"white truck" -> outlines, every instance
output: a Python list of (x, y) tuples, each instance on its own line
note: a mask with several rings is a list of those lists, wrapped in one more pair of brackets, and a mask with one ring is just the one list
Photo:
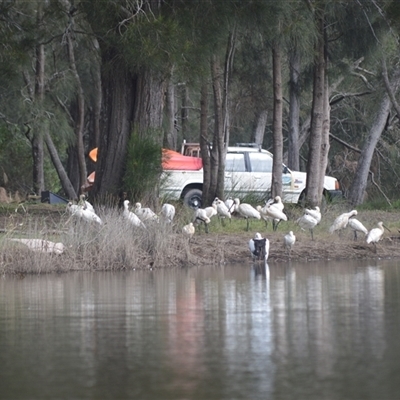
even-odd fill
[[(255, 146), (240, 146), (228, 147), (225, 169), (225, 196), (242, 198), (249, 195), (260, 200), (269, 198), (271, 190), (273, 155), (268, 151)], [(169, 162), (163, 163), (163, 173), (161, 181), (160, 194), (164, 199), (181, 200), (188, 206), (192, 208), (201, 208), (203, 181), (203, 170), (200, 155), (200, 149), (198, 144), (192, 144), (184, 143), (182, 147), (182, 154), (175, 153), (177, 161), (180, 157), (182, 162)], [(305, 194), (306, 176), (305, 172), (292, 171), (283, 164), (282, 185), (283, 183), (282, 200), (286, 203), (299, 203)], [(339, 187), (339, 183), (335, 177), (325, 176), (324, 185), (324, 196), (328, 199), (342, 197), (342, 192)], [(173, 158), (175, 152), (171, 152)]]

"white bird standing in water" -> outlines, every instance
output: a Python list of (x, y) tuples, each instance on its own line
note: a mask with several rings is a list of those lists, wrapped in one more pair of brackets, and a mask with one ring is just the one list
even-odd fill
[(284, 236), (284, 247), (289, 256), (290, 257), (292, 249), (295, 243), (296, 239), (295, 235), (294, 235), (293, 231), (290, 231), (289, 233)]
[(235, 207), (235, 211), (243, 217), (246, 218), (247, 224), (247, 232), (249, 229), (249, 218), (254, 218), (260, 220), (261, 218), (260, 212), (254, 208), (254, 207), (247, 203), (240, 203), (240, 200), (237, 198), (234, 199)]
[(166, 203), (164, 203), (161, 209), (161, 215), (166, 222), (171, 223), (172, 223), (175, 215), (175, 208), (172, 204)]
[(335, 219), (333, 223), (329, 229), (329, 233), (331, 233), (331, 234), (336, 231), (340, 232), (342, 229), (346, 228), (348, 223), (349, 219), (350, 218), (356, 215), (357, 215), (357, 210), (353, 210), (347, 213), (344, 213), (340, 215)]
[(56, 243), (48, 240), (40, 239), (24, 239), (12, 238), (11, 241), (21, 243), (26, 246), (31, 250), (45, 253), (49, 253), (62, 254), (65, 248), (64, 244), (60, 242)]
[(124, 208), (123, 213), (123, 217), (132, 225), (136, 227), (144, 227), (145, 229), (145, 226), (138, 216), (134, 213), (129, 210), (129, 204), (130, 204), (129, 200), (124, 200), (123, 204)]
[(153, 220), (158, 221), (158, 216), (149, 208), (143, 208), (140, 202), (136, 202), (135, 205), (134, 212), (140, 219), (143, 222), (150, 220)]
[(310, 231), (312, 240), (314, 240), (313, 235), (313, 231), (314, 227), (318, 224), (317, 220), (310, 215), (309, 214), (305, 214), (297, 220), (297, 223), (303, 231), (304, 230), (308, 229)]
[(266, 263), (267, 259), (268, 261), (270, 241), (266, 238), (262, 238), (261, 234), (257, 232), (254, 237), (255, 238), (250, 239), (248, 244), (253, 260), (257, 259), (260, 260), (264, 259)]
[(195, 228), (193, 223), (191, 221), (190, 223), (184, 226), (183, 225), (182, 232), (187, 238), (188, 236), (189, 241), (193, 236), (195, 232)]
[[(384, 229), (385, 227), (382, 221), (377, 223), (378, 226), (375, 228), (371, 229), (367, 235), (366, 241), (369, 245), (369, 243), (373, 243), (375, 251), (376, 253), (376, 243), (382, 239), (384, 233)], [(388, 229), (390, 231), (387, 227), (386, 229)]]
[(354, 234), (354, 239), (356, 242), (357, 238), (357, 232), (363, 232), (366, 236), (368, 233), (368, 229), (357, 219), (353, 217), (349, 219), (348, 223), (348, 227), (349, 227), (353, 230)]

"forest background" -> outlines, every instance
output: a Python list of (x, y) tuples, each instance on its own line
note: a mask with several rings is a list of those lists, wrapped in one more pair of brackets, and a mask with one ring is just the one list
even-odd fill
[[(97, 176), (90, 196), (99, 201), (117, 199), (123, 191), (131, 198), (155, 201), (161, 168), (161, 147), (179, 150), (183, 140), (201, 143), (204, 168), (204, 203), (209, 203), (216, 195), (222, 198), (225, 146), (241, 142), (256, 142), (274, 153), (273, 194), (281, 194), (282, 161), (292, 169), (307, 171), (307, 201), (313, 205), (321, 203), (323, 175), (328, 174), (337, 177), (347, 200), (355, 206), (368, 199), (395, 205), (400, 184), (399, 129), (400, 106), (397, 101), (400, 82), (400, 3), (395, 0), (147, 0), (1, 0), (0, 5), (0, 184), (11, 193), (40, 195), (43, 190), (50, 190), (71, 199), (77, 199), (89, 173), (95, 170)], [(87, 154), (95, 147), (99, 148), (97, 164), (91, 161)]]

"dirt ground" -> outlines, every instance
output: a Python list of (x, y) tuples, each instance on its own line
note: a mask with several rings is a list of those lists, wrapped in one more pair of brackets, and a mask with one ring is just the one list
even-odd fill
[[(283, 240), (284, 232), (269, 232), (263, 233), (263, 237), (267, 237), (270, 242), (268, 264), (290, 261), (342, 260), (351, 259), (383, 259), (400, 258), (400, 235), (385, 236), (377, 245), (367, 244), (364, 237), (359, 237), (357, 241), (353, 240), (352, 235), (344, 234), (340, 237), (336, 234), (328, 238), (319, 238), (317, 232), (313, 242), (310, 236), (303, 232), (295, 232), (296, 242), (290, 255), (285, 250), (283, 246)], [(202, 260), (208, 260), (212, 263), (229, 263), (247, 261), (252, 260), (247, 245), (249, 238), (248, 234), (233, 235), (219, 234), (215, 235), (211, 233), (195, 236), (191, 243), (191, 252), (194, 257), (193, 262), (201, 263)]]
[[(365, 225), (371, 230), (379, 219), (391, 227), (390, 232), (386, 231), (383, 238), (376, 246), (366, 243), (364, 234), (359, 234), (357, 242), (353, 237), (353, 232), (348, 228), (342, 232), (340, 236), (336, 233), (328, 234), (328, 228), (335, 214), (323, 216), (326, 220), (325, 224), (318, 225), (314, 231), (314, 240), (312, 240), (309, 232), (303, 231), (296, 225), (292, 223), (290, 227), (296, 236), (296, 242), (290, 256), (283, 247), (283, 237), (288, 231), (289, 227), (282, 223), (274, 233), (271, 226), (259, 232), (270, 240), (269, 264), (291, 261), (337, 260), (356, 259), (389, 259), (400, 258), (400, 234), (397, 226), (400, 226), (400, 213), (394, 212), (369, 212), (360, 212), (357, 218), (363, 222), (370, 221)], [(197, 232), (190, 242), (187, 257), (185, 261), (192, 265), (199, 265), (244, 262), (251, 262), (252, 258), (248, 246), (249, 239), (254, 236), (254, 231), (235, 233), (218, 233), (211, 231), (207, 234), (203, 231)], [(66, 218), (65, 208), (55, 210), (52, 206), (37, 209), (31, 208), (28, 211), (33, 225), (45, 224), (47, 228), (58, 225), (61, 218)], [(26, 214), (20, 210), (16, 213), (0, 213), (0, 232), (6, 233), (11, 229), (24, 229), (20, 226), (20, 220), (26, 220)], [(178, 228), (177, 235), (181, 235)]]

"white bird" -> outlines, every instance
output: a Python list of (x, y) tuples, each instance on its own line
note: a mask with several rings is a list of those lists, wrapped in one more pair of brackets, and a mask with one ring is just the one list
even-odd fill
[(89, 210), (93, 212), (95, 212), (94, 208), (91, 203), (88, 202), (85, 198), (86, 198), (85, 194), (81, 194), (80, 197), (80, 199), (78, 205), (82, 206), (84, 208)]
[(203, 209), (206, 211), (207, 217), (211, 219), (212, 217), (217, 215), (217, 210), (215, 206), (213, 204), (212, 206), (206, 207)]
[(262, 212), (263, 207), (261, 205), (257, 205), (256, 208), (256, 210), (260, 213), (261, 219), (263, 219), (265, 222), (267, 227), (269, 221), (273, 221), (273, 217), (269, 216), (269, 215)]
[(31, 250), (45, 253), (49, 253), (62, 254), (65, 248), (64, 244), (60, 242), (57, 243), (50, 241), (42, 239), (20, 239), (14, 238), (9, 240), (16, 242), (21, 243), (28, 247)]
[(273, 223), (273, 230), (276, 231), (279, 224), (281, 220), (286, 221), (287, 221), (287, 217), (285, 213), (283, 211), (283, 207), (284, 207), (280, 197), (276, 195), (275, 199), (279, 199), (275, 202), (275, 200), (270, 200), (266, 202), (265, 206), (261, 208), (257, 207), (257, 210), (268, 219), (272, 219)]
[(318, 224), (321, 220), (322, 216), (320, 210), (321, 209), (317, 206), (315, 206), (314, 209), (305, 209), (305, 213), (308, 214), (316, 220)]
[(289, 233), (284, 236), (284, 246), (285, 250), (289, 253), (289, 258), (291, 254), (291, 251), (295, 243), (296, 239), (295, 235), (294, 235), (293, 231), (290, 231)]
[(101, 219), (95, 212), (83, 207), (84, 206), (78, 205), (74, 205), (73, 203), (69, 202), (67, 206), (67, 210), (71, 213), (71, 215), (80, 219), (82, 219), (88, 222), (94, 222), (99, 224), (102, 225), (103, 223)]
[(143, 208), (140, 202), (136, 202), (135, 204), (134, 213), (139, 217), (142, 222), (149, 220), (157, 220), (158, 222), (158, 216), (149, 208)]
[(80, 211), (81, 207), (81, 206), (71, 203), (73, 202), (68, 202), (67, 207), (66, 207), (68, 212), (72, 214), (70, 215), (73, 215)]
[(172, 204), (164, 203), (161, 209), (161, 215), (167, 223), (172, 223), (175, 215), (175, 208)]
[(225, 203), (226, 207), (227, 207), (229, 212), (232, 214), (235, 210), (235, 204), (234, 200), (230, 197), (226, 199), (224, 203)]
[(382, 237), (384, 233), (384, 226), (383, 222), (378, 222), (377, 227), (370, 230), (367, 235), (366, 241), (369, 245), (369, 243), (373, 243), (376, 251), (376, 244)]
[(256, 259), (260, 260), (265, 259), (263, 260), (268, 261), (270, 241), (266, 238), (262, 238), (261, 234), (257, 232), (254, 237), (255, 238), (250, 239), (248, 244), (253, 260)]
[(221, 218), (227, 218), (231, 219), (231, 213), (225, 203), (217, 197), (216, 197), (213, 202), (213, 206), (216, 210), (217, 211), (217, 215)]
[(329, 232), (331, 234), (336, 231), (340, 231), (345, 228), (346, 228), (348, 223), (349, 219), (350, 218), (356, 215), (357, 215), (357, 210), (353, 210), (347, 213), (344, 213), (340, 215), (336, 218), (331, 226), (330, 225)]
[(189, 242), (193, 236), (195, 232), (195, 228), (192, 222), (190, 222), (190, 223), (184, 226), (183, 225), (182, 232), (185, 236), (189, 238)]
[(247, 220), (247, 232), (249, 229), (249, 218), (254, 218), (260, 220), (261, 218), (260, 212), (254, 208), (254, 207), (247, 203), (240, 203), (240, 200), (237, 198), (234, 199), (235, 205), (235, 211)]
[(354, 234), (354, 240), (357, 240), (357, 232), (363, 232), (366, 236), (368, 233), (368, 229), (357, 219), (353, 217), (349, 219), (348, 223), (348, 227), (349, 227), (353, 230)]
[(204, 223), (205, 228), (205, 232), (208, 233), (208, 224), (209, 224), (211, 220), (210, 217), (209, 217), (206, 209), (199, 208), (195, 210), (194, 214), (193, 223)]
[(274, 199), (271, 199), (266, 202), (272, 205), (277, 208), (281, 211), (283, 211), (284, 207), (284, 205), (280, 196), (275, 196)]
[(145, 226), (138, 216), (134, 213), (129, 210), (129, 204), (130, 204), (129, 200), (124, 200), (123, 204), (124, 208), (123, 212), (123, 216), (128, 222), (134, 226), (139, 227), (145, 227)]
[(305, 214), (297, 220), (297, 223), (303, 231), (304, 230), (308, 229), (310, 231), (312, 240), (314, 240), (313, 237), (313, 231), (314, 227), (318, 224), (317, 220), (310, 215), (309, 214)]

